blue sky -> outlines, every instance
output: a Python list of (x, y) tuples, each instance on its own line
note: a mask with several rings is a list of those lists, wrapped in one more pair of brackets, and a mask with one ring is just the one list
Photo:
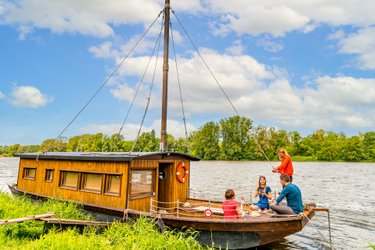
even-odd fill
[[(253, 120), (254, 126), (263, 125), (299, 132), (305, 136), (319, 129), (344, 133), (348, 136), (374, 130), (375, 116), (375, 1), (369, 0), (276, 1), (226, 0), (171, 0), (172, 8), (223, 88), (240, 114)], [(0, 132), (0, 145), (21, 144), (38, 144), (48, 138), (56, 138), (99, 87), (162, 10), (164, 1), (157, 0), (57, 1), (38, 0), (34, 1), (21, 0), (15, 1), (0, 0)], [(93, 101), (63, 135), (67, 137), (87, 133), (99, 133), (112, 134), (117, 132), (125, 116), (156, 41), (161, 27), (160, 17), (145, 38)], [(172, 24), (187, 122), (188, 132), (192, 132), (208, 121), (216, 121), (235, 114), (172, 14)], [(184, 130), (172, 46), (170, 50), (170, 85), (168, 113), (169, 117), (168, 132), (177, 137), (184, 136)], [(125, 139), (134, 139), (144, 111), (152, 77), (155, 59), (152, 62), (123, 131)], [(154, 89), (146, 119), (142, 131), (160, 130), (161, 55), (159, 56)]]

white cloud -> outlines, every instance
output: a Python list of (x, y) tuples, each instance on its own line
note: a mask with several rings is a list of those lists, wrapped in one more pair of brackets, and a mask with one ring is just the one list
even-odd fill
[(283, 49), (284, 47), (282, 43), (281, 42), (277, 42), (273, 40), (268, 36), (267, 35), (262, 37), (257, 41), (257, 45), (262, 47), (266, 50), (272, 52), (277, 52)]
[(234, 41), (232, 46), (226, 49), (226, 52), (232, 55), (240, 55), (244, 54), (245, 48), (242, 43), (241, 40), (237, 40), (235, 41)]
[[(102, 133), (106, 135), (112, 135), (119, 132), (120, 126), (119, 124), (91, 124), (78, 129), (82, 133)], [(176, 138), (185, 137), (184, 127), (183, 123), (175, 120), (168, 120), (168, 125), (167, 129), (168, 133), (173, 135)], [(139, 130), (140, 126), (139, 124), (126, 124), (123, 128), (121, 134), (124, 136), (126, 140), (134, 140), (136, 137)], [(150, 132), (153, 128), (159, 138), (160, 136), (160, 120), (154, 120), (151, 126), (147, 127), (143, 126), (141, 132), (141, 133), (146, 132)], [(188, 134), (196, 130), (194, 126), (188, 123), (187, 126)]]
[(346, 36), (338, 36), (339, 42), (339, 52), (346, 54), (353, 54), (357, 56), (358, 63), (358, 67), (365, 69), (375, 69), (375, 27), (367, 27), (357, 31), (356, 33), (353, 33)]
[(66, 32), (101, 37), (113, 36), (115, 34), (110, 24), (114, 25), (128, 23), (150, 23), (156, 16), (149, 13), (157, 13), (162, 9), (162, 5), (155, 2), (146, 0), (128, 1), (107, 0), (104, 5), (101, 0), (84, 0), (76, 1), (64, 0), (56, 1), (38, 0), (34, 1), (20, 0), (16, 3), (8, 2), (1, 5), (2, 16), (0, 22), (4, 23), (20, 25), (24, 27), (28, 26), (28, 29), (37, 28), (49, 29), (53, 32), (58, 34)]
[(0, 99), (1, 99), (5, 98), (5, 96), (0, 90)]
[(52, 101), (52, 98), (40, 92), (40, 90), (35, 87), (31, 86), (17, 86), (19, 87), (15, 87), (11, 94), (11, 98), (10, 103), (13, 105), (17, 107), (36, 108), (46, 105), (47, 103)]
[(324, 23), (333, 27), (347, 25), (353, 25), (359, 27), (363, 27), (375, 24), (375, 17), (373, 14), (375, 7), (375, 2), (371, 0), (366, 0), (352, 1), (348, 0), (344, 1), (340, 0), (325, 1), (307, 0), (302, 1), (288, 0), (281, 2), (277, 0), (267, 0), (263, 1), (247, 0), (228, 1), (226, 0), (208, 0), (208, 6), (212, 13), (219, 14), (221, 18), (219, 18), (215, 27), (218, 27), (219, 33), (227, 32), (231, 30), (241, 34), (245, 33), (255, 35), (266, 33), (276, 36), (282, 36), (289, 32), (296, 30), (300, 30), (304, 32), (309, 32), (315, 28), (317, 24)]

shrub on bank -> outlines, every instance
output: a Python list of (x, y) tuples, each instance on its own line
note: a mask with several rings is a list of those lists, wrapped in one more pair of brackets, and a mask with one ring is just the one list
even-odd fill
[[(62, 250), (69, 249), (73, 250), (78, 249), (145, 249), (204, 249), (194, 240), (196, 232), (190, 231), (185, 232), (165, 231), (162, 234), (148, 218), (142, 218), (131, 224), (114, 223), (113, 225), (103, 231), (95, 228), (85, 228), (82, 233), (75, 229), (59, 230), (61, 229), (52, 229), (45, 233), (44, 222), (32, 220), (16, 224), (0, 225), (0, 244), (2, 249), (60, 249)], [(5, 193), (0, 193), (0, 220), (24, 217), (28, 215), (32, 215), (43, 214), (49, 212), (55, 212), (57, 218), (87, 220), (93, 220), (92, 216), (89, 215), (77, 205), (73, 203), (50, 200), (43, 202), (33, 202), (29, 199), (25, 197), (13, 197)]]

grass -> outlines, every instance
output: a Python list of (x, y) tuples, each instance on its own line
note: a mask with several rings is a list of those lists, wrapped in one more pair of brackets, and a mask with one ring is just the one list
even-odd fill
[[(93, 228), (85, 228), (82, 233), (73, 228), (65, 230), (55, 229), (45, 232), (43, 222), (39, 221), (28, 221), (18, 224), (0, 225), (0, 244), (2, 249), (59, 249), (64, 250), (99, 249), (130, 249), (134, 250), (143, 249), (208, 249), (201, 246), (194, 240), (197, 233), (193, 231), (179, 232), (168, 230), (160, 233), (156, 226), (147, 218), (142, 218), (133, 223), (115, 223), (104, 231)], [(46, 202), (33, 202), (27, 198), (23, 197), (13, 197), (8, 194), (0, 193), (0, 219), (20, 218), (29, 215), (43, 214), (49, 212), (56, 212), (56, 218), (88, 220), (94, 219), (80, 208), (80, 207), (73, 203), (50, 200)]]

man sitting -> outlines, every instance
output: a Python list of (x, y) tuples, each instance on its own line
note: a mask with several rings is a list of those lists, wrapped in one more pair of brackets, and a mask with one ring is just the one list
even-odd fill
[[(270, 204), (270, 208), (280, 214), (298, 214), (302, 212), (303, 212), (304, 208), (302, 202), (302, 197), (300, 189), (294, 184), (290, 182), (290, 177), (286, 174), (281, 174), (280, 177), (280, 182), (283, 187), (283, 188), (279, 196), (276, 200), (276, 203), (274, 202)], [(287, 201), (287, 205), (286, 206), (285, 202), (281, 202), (285, 196)]]

